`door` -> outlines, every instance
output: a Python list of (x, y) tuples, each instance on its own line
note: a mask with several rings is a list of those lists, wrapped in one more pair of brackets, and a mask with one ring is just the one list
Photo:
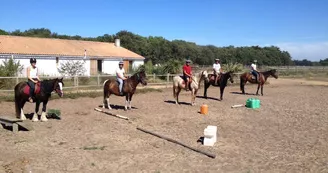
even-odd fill
[(97, 75), (97, 70), (98, 72), (97, 65), (97, 60), (90, 60), (90, 75)]
[(97, 60), (97, 72), (100, 73), (102, 72), (102, 60)]
[(128, 60), (124, 60), (124, 69), (126, 73), (129, 73), (129, 61)]

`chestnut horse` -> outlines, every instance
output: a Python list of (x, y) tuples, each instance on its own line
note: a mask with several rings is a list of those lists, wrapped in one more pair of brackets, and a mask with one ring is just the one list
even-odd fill
[[(62, 89), (64, 85), (63, 80), (63, 78), (60, 79), (56, 78), (57, 79), (45, 80), (41, 81), (37, 86), (36, 84), (35, 96), (33, 100), (36, 103), (35, 112), (33, 116), (32, 121), (34, 122), (38, 121), (38, 113), (40, 104), (42, 101), (43, 105), (41, 117), (41, 121), (47, 121), (46, 114), (46, 108), (48, 101), (51, 96), (51, 94), (54, 90), (60, 97), (63, 97), (63, 93)], [(15, 94), (15, 103), (16, 117), (21, 119), (22, 120), (26, 120), (26, 118), (23, 112), (23, 108), (25, 104), (29, 97), (29, 88), (30, 88), (27, 82), (21, 82), (16, 85), (14, 90)]]
[[(191, 98), (192, 96), (191, 103), (192, 106), (195, 105), (195, 98), (197, 94), (198, 89), (200, 89), (200, 83), (202, 79), (208, 80), (208, 74), (206, 70), (204, 71), (203, 71), (197, 75), (192, 77), (192, 80), (190, 84)], [(178, 104), (179, 104), (178, 97), (181, 90), (185, 88), (185, 83), (182, 77), (178, 75), (173, 78), (173, 95), (175, 99), (175, 103)]]
[(209, 80), (204, 80), (204, 96), (207, 100), (207, 90), (211, 85), (214, 86), (220, 86), (220, 100), (223, 100), (223, 94), (224, 90), (227, 85), (229, 78), (231, 83), (234, 83), (233, 78), (233, 73), (232, 71), (228, 71), (230, 72), (222, 73), (220, 75), (218, 81), (218, 85), (215, 85), (215, 75), (213, 74), (209, 74), (208, 76)]
[(245, 94), (245, 85), (247, 82), (247, 81), (254, 84), (258, 84), (256, 95), (260, 95), (258, 93), (260, 86), (261, 88), (261, 94), (263, 97), (263, 86), (267, 80), (268, 77), (271, 76), (277, 79), (278, 77), (276, 69), (272, 69), (264, 72), (259, 72), (259, 84), (255, 79), (255, 78), (251, 73), (247, 72), (243, 73), (240, 77), (240, 88), (242, 92), (242, 94)]
[[(127, 108), (131, 109), (131, 103), (132, 97), (136, 90), (137, 85), (140, 83), (145, 86), (146, 85), (147, 85), (145, 70), (140, 70), (140, 71), (136, 73), (130, 77), (128, 79), (124, 80), (123, 89), (122, 88), (123, 95), (120, 95), (118, 81), (115, 79), (109, 79), (104, 82), (103, 87), (103, 93), (104, 91), (103, 99), (104, 97), (103, 103), (103, 107), (104, 109), (106, 104), (108, 108), (108, 109), (112, 109), (109, 103), (109, 98), (111, 94), (113, 94), (117, 96), (125, 96), (126, 98), (125, 106), (125, 110), (129, 109)], [(128, 106), (129, 104), (129, 108)]]

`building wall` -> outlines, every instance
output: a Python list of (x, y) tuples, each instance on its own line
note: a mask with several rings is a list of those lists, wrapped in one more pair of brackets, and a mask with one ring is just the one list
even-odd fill
[[(62, 76), (58, 71), (57, 67), (58, 68), (60, 68), (62, 62), (63, 63), (64, 63), (69, 60), (61, 59), (59, 58), (58, 66), (56, 63), (56, 59), (43, 59), (37, 58), (37, 63), (38, 71), (40, 76)], [(23, 68), (22, 72), (17, 76), (23, 77), (27, 77), (26, 71), (27, 73), (27, 69), (30, 65), (30, 61), (29, 58), (14, 58), (15, 60), (20, 62), (20, 63), (23, 67)], [(85, 75), (89, 75), (90, 73), (90, 61), (86, 59), (84, 67), (86, 71), (85, 74)], [(0, 58), (0, 64), (3, 64), (3, 60), (5, 60), (5, 58)], [(81, 60), (72, 60), (75, 61), (83, 61)]]
[(133, 67), (131, 68), (135, 69), (139, 67), (140, 65), (144, 65), (144, 61), (142, 60), (137, 60), (133, 61), (133, 66), (132, 64)]
[(116, 61), (110, 60), (103, 60), (103, 61), (102, 65), (103, 63), (102, 69), (103, 71), (102, 72), (106, 74), (115, 74), (116, 69), (118, 68), (119, 60), (114, 60)]
[[(64, 63), (69, 60), (66, 58), (59, 57), (59, 61), (57, 66), (56, 61), (56, 57), (49, 58), (35, 57), (37, 60), (37, 66), (39, 70), (39, 75), (42, 76), (63, 76), (58, 72), (58, 68), (60, 68), (62, 62), (63, 63)], [(102, 65), (102, 72), (106, 74), (115, 74), (115, 70), (117, 69), (119, 62), (119, 60), (103, 60)], [(25, 58), (15, 57), (13, 58), (17, 61), (20, 61), (20, 64), (24, 67), (22, 71), (19, 75), (21, 77), (26, 77), (27, 75), (26, 73), (27, 69), (30, 65), (29, 58), (23, 57)], [(86, 71), (84, 75), (89, 76), (90, 74), (90, 60), (86, 58), (84, 67)], [(134, 69), (139, 67), (139, 66), (144, 64), (144, 60), (132, 60), (132, 68)], [(4, 60), (9, 58), (0, 57), (0, 64), (2, 64)], [(84, 61), (79, 58), (75, 58), (75, 60), (69, 59), (76, 62), (77, 61)]]

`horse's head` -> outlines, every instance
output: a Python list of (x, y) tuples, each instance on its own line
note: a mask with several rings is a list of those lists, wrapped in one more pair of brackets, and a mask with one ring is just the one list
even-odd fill
[(201, 76), (203, 79), (204, 77), (204, 79), (207, 83), (209, 80), (208, 73), (206, 70), (202, 71)]
[(225, 74), (229, 75), (227, 76), (232, 84), (233, 82), (234, 84), (233, 75), (233, 71), (230, 71)]
[(61, 97), (63, 97), (63, 89), (64, 83), (63, 82), (63, 78), (57, 78), (55, 79), (54, 88), (55, 92)]
[(143, 85), (145, 85), (143, 86), (147, 85), (146, 74), (144, 69), (140, 70), (137, 74), (137, 78), (138, 82), (139, 82)]
[(274, 77), (276, 80), (278, 77), (278, 75), (276, 69), (272, 69), (271, 71), (270, 69), (270, 75)]

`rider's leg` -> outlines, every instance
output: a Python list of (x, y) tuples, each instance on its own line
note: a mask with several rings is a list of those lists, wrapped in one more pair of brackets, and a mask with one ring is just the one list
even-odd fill
[(218, 83), (218, 78), (219, 76), (217, 72), (214, 73), (215, 77), (215, 85), (219, 84)]
[(123, 90), (123, 80), (120, 78), (117, 79), (119, 83), (119, 89), (120, 95), (123, 95), (122, 88)]
[(30, 88), (29, 93), (29, 102), (33, 102), (32, 96), (33, 97), (34, 96), (35, 84), (35, 83), (30, 80), (28, 80), (28, 84)]

